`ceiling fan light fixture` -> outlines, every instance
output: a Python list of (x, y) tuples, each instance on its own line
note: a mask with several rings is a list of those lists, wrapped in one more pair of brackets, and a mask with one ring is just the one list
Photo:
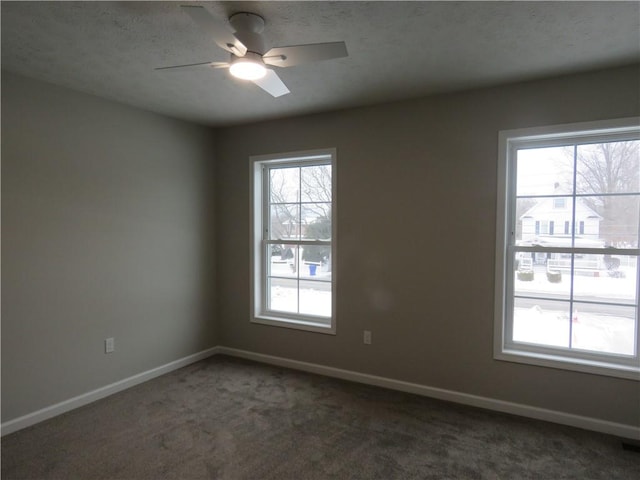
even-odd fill
[(267, 67), (272, 66), (282, 68), (308, 63), (346, 57), (348, 53), (344, 42), (330, 42), (276, 47), (268, 49), (262, 34), (266, 22), (261, 16), (248, 12), (239, 12), (230, 16), (228, 20), (233, 30), (221, 19), (214, 17), (204, 6), (190, 5), (182, 5), (181, 9), (221, 48), (230, 53), (230, 61), (222, 63), (218, 62), (203, 62), (199, 64), (178, 65), (171, 67), (162, 67), (155, 70), (173, 71), (177, 69), (207, 65), (213, 68), (229, 68), (231, 75), (236, 78), (251, 82), (275, 98), (288, 94), (290, 91), (274, 69)]
[(233, 58), (230, 68), (230, 72), (234, 77), (245, 80), (256, 80), (264, 77), (267, 70), (260, 55), (248, 51), (244, 57), (237, 57)]

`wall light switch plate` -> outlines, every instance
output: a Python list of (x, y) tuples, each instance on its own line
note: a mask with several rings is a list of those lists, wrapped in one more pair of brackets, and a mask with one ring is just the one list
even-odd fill
[(111, 337), (106, 339), (105, 340), (105, 353), (113, 353), (115, 349), (115, 342), (113, 337)]
[(368, 345), (372, 343), (372, 332), (367, 330), (365, 330), (363, 340), (365, 342), (363, 343)]

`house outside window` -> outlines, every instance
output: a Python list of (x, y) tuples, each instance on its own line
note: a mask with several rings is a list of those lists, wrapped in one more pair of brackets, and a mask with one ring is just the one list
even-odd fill
[(336, 155), (335, 150), (316, 151), (251, 157), (252, 274), (251, 322), (326, 333), (335, 333), (335, 281), (334, 274), (336, 258), (335, 245), (335, 171)]
[[(569, 226), (575, 223), (575, 232), (582, 235), (586, 235), (592, 238), (600, 238), (600, 224), (602, 217), (586, 204), (582, 198), (577, 198), (576, 203), (574, 220), (574, 209), (556, 209), (555, 204), (555, 198), (540, 198), (530, 197), (528, 202), (524, 201), (520, 204), (533, 205), (519, 217), (522, 226), (523, 240), (534, 242), (539, 235), (554, 235), (556, 224), (565, 224), (565, 234), (569, 233)], [(567, 201), (563, 196), (562, 200)]]
[[(639, 294), (638, 243), (640, 225), (640, 118), (588, 123), (500, 132), (499, 192), (496, 264), (496, 306), (494, 354), (496, 359), (547, 366), (640, 380), (638, 305)], [(564, 225), (563, 234), (554, 231), (554, 225)], [(607, 176), (602, 172), (618, 172)]]

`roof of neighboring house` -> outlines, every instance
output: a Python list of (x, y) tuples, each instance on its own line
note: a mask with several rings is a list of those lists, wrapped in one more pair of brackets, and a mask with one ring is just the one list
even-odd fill
[[(560, 209), (554, 207), (553, 202), (556, 197), (547, 197), (541, 199), (532, 207), (520, 216), (520, 220), (529, 217), (533, 218), (543, 216), (547, 216), (549, 212), (560, 213)], [(599, 220), (603, 220), (601, 216), (591, 208), (585, 204), (581, 198), (576, 198), (576, 218), (596, 218)], [(564, 209), (569, 217), (572, 215), (571, 208), (568, 207)]]

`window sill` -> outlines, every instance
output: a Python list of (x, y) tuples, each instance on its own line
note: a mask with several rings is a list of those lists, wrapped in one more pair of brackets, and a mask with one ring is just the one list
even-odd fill
[(321, 321), (316, 321), (288, 318), (290, 319), (262, 315), (251, 317), (251, 323), (280, 327), (313, 332), (332, 335), (336, 335), (335, 327), (331, 325), (333, 319), (327, 318), (325, 324)]
[(514, 349), (505, 349), (494, 354), (494, 358), (498, 360), (526, 364), (599, 375), (621, 378), (640, 381), (640, 367), (627, 365), (623, 365), (612, 363), (581, 359), (569, 358), (556, 355), (552, 355), (518, 350)]

